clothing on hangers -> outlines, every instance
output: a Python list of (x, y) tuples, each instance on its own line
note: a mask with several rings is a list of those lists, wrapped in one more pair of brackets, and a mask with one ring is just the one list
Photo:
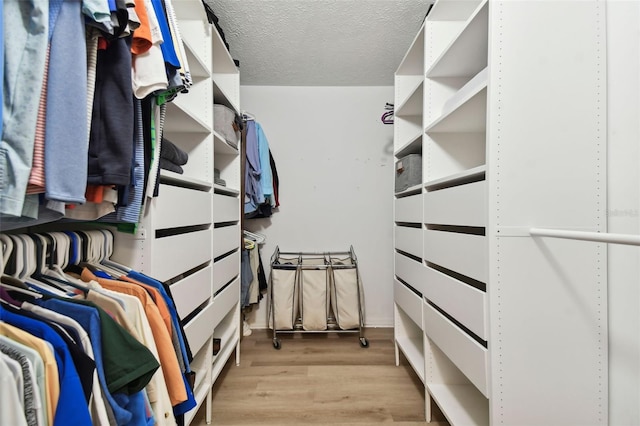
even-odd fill
[[(18, 273), (37, 271), (42, 277), (65, 286), (73, 284), (74, 293), (61, 296), (52, 295), (43, 283), (33, 280), (29, 274), (25, 283), (14, 277), (5, 276), (0, 283), (0, 298), (3, 308), (30, 320), (46, 322), (68, 347), (70, 359), (77, 371), (86, 411), (91, 419), (98, 424), (146, 425), (150, 422), (165, 426), (176, 425), (177, 418), (197, 405), (186, 376), (191, 375), (190, 364), (192, 359), (170, 295), (161, 283), (107, 259), (113, 251), (113, 234), (104, 230), (82, 231), (24, 235), (12, 234), (21, 245), (19, 251), (15, 249), (12, 239), (3, 238), (3, 257), (23, 256), (30, 251), (34, 251)], [(71, 269), (83, 266), (80, 275), (85, 281), (77, 281), (61, 269), (65, 265)], [(57, 408), (54, 391), (48, 405)], [(121, 353), (128, 353), (127, 363), (122, 363)], [(6, 283), (18, 281), (19, 287)], [(96, 342), (109, 341), (108, 346)], [(108, 277), (100, 279), (96, 274)], [(91, 343), (91, 352), (86, 345)]]
[[(7, 230), (57, 220), (66, 215), (81, 220), (95, 220), (115, 210), (117, 222), (138, 223), (143, 201), (136, 205), (139, 175), (156, 175), (158, 169), (146, 168), (134, 148), (136, 137), (130, 118), (133, 114), (132, 98), (149, 98), (155, 110), (188, 89), (193, 83), (172, 0), (142, 0), (131, 2), (102, 0), (83, 4), (78, 1), (56, 1), (46, 5), (31, 1), (3, 1), (3, 18), (7, 17), (12, 36), (2, 44), (3, 75), (10, 84), (3, 87), (4, 102), (0, 117), (10, 111), (12, 119), (3, 123), (3, 142), (7, 151), (1, 160), (0, 169), (4, 170), (0, 203), (0, 228)], [(116, 185), (119, 196), (116, 201), (95, 201), (87, 199), (90, 184)], [(150, 152), (147, 166), (156, 167), (159, 163), (161, 141), (157, 141), (157, 152)], [(160, 137), (162, 133), (161, 122), (154, 131)], [(152, 127), (151, 120), (143, 122), (144, 127)], [(133, 205), (124, 213), (120, 208)], [(76, 130), (69, 136), (68, 128)]]

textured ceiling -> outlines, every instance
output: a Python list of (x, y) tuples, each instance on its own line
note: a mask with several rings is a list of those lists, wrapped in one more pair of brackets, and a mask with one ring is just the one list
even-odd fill
[(430, 0), (206, 0), (212, 7), (229, 44), (232, 56), (240, 61), (241, 81), (242, 85), (309, 86), (377, 86), (394, 84), (393, 75), (413, 39), (417, 33), (427, 12)]

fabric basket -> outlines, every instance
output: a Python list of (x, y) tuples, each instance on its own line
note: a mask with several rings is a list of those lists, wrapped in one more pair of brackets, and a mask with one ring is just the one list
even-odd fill
[(234, 124), (236, 115), (234, 110), (222, 104), (214, 104), (214, 131), (221, 135), (227, 143), (237, 149), (240, 136), (239, 132), (235, 130)]

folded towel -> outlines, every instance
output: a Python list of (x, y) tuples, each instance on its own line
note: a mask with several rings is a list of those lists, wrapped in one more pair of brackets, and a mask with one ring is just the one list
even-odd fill
[(188, 154), (173, 143), (169, 140), (163, 137), (162, 139), (161, 146), (160, 158), (165, 159), (176, 165), (180, 166), (186, 164), (188, 160)]
[(171, 171), (176, 173), (183, 174), (184, 172), (181, 166), (174, 163), (166, 159), (160, 157), (160, 161), (159, 165), (161, 169), (163, 169)]

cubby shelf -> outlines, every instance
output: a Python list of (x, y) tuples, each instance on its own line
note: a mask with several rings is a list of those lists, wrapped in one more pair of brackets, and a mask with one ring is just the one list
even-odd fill
[(430, 383), (426, 385), (428, 392), (433, 398), (438, 406), (449, 408), (443, 413), (451, 425), (476, 425), (480, 426), (489, 424), (489, 412), (487, 399), (481, 394), (477, 390), (474, 386), (470, 385), (434, 384)]
[(482, 1), (483, 0), (437, 0), (434, 4), (427, 18), (427, 20), (431, 22), (436, 21), (465, 21), (469, 17)]
[(238, 155), (239, 151), (237, 147), (234, 147), (227, 143), (225, 139), (218, 133), (215, 131), (213, 132), (214, 138), (214, 149), (216, 153), (223, 154), (232, 154)]
[(182, 41), (184, 42), (185, 52), (187, 56), (187, 62), (189, 65), (191, 76), (195, 79), (207, 79), (211, 77), (211, 72), (209, 67), (204, 60), (190, 44), (186, 38)]
[(191, 110), (188, 105), (188, 102), (179, 97), (167, 104), (167, 111), (166, 126), (170, 128), (171, 132), (180, 133), (199, 133), (208, 134), (212, 132), (212, 125), (208, 123), (200, 116)]
[(428, 78), (445, 77), (469, 77), (475, 75), (481, 70), (487, 66), (488, 40), (488, 0), (484, 0), (477, 8), (458, 35), (444, 51), (431, 65), (426, 73)]
[(415, 37), (397, 69), (396, 75), (403, 75), (401, 76), (412, 75), (423, 76), (424, 72), (424, 24)]
[(424, 371), (424, 353), (422, 339), (414, 337), (397, 337), (396, 341), (401, 350), (416, 373), (423, 383), (425, 382)]
[(439, 133), (458, 132), (462, 133), (483, 132), (486, 130), (487, 86), (487, 71), (486, 68), (479, 73), (449, 99), (445, 102), (443, 114), (432, 122), (428, 124), (425, 130), (428, 133)]
[(395, 156), (399, 158), (409, 154), (416, 153), (420, 153), (422, 149), (422, 137), (423, 131), (419, 129), (413, 136), (409, 138), (407, 142), (406, 142), (396, 151)]
[(394, 196), (399, 197), (411, 195), (418, 194), (421, 192), (422, 186), (421, 184), (417, 184), (402, 191), (396, 192)]
[(180, 186), (189, 187), (196, 189), (208, 190), (213, 186), (213, 182), (211, 182), (177, 173), (167, 170), (161, 168), (160, 174), (161, 182), (166, 183), (172, 184)]
[(440, 189), (483, 179), (486, 172), (486, 166), (483, 165), (466, 170), (440, 178), (425, 182), (424, 187), (430, 190)]
[(395, 109), (395, 116), (410, 116), (419, 115), (422, 113), (423, 91), (424, 85), (424, 81), (421, 79), (410, 92), (409, 96)]

